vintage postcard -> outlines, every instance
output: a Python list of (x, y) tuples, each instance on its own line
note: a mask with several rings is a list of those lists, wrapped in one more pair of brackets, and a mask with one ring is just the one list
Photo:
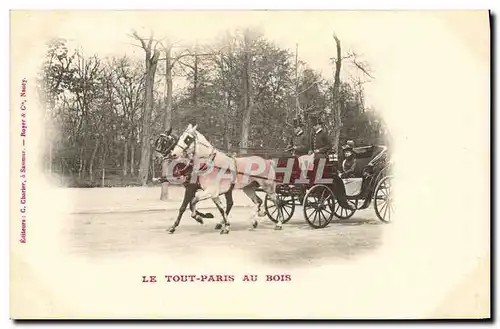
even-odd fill
[(11, 11), (10, 114), (11, 145), (10, 160), (10, 314), (13, 319), (490, 319), (490, 13), (486, 11)]

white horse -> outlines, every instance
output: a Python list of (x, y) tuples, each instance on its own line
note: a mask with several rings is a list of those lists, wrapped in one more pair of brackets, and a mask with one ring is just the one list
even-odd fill
[[(233, 158), (216, 149), (203, 135), (196, 130), (197, 125), (193, 126), (189, 124), (170, 153), (173, 158), (188, 158), (209, 163), (209, 168), (203, 173), (199, 173), (198, 177), (202, 190), (197, 191), (195, 196), (190, 205), (192, 216), (195, 220), (199, 216), (196, 211), (197, 203), (211, 198), (217, 206), (223, 218), (220, 224), (221, 234), (227, 234), (229, 230), (229, 224), (219, 196), (232, 189), (241, 189), (252, 201), (258, 207), (252, 223), (255, 229), (258, 225), (258, 218), (266, 215), (265, 211), (262, 206), (262, 199), (257, 196), (256, 191), (259, 187), (276, 203), (276, 191), (275, 171), (271, 161), (257, 156)], [(280, 217), (275, 227), (276, 231), (282, 229), (282, 220)]]

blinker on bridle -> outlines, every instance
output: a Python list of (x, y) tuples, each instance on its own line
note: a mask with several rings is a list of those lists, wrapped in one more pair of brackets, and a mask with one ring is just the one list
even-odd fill
[[(191, 145), (192, 144), (197, 142), (204, 146), (209, 147), (209, 146), (201, 142), (197, 141), (195, 135), (190, 135), (193, 133), (187, 133), (187, 135), (184, 139), (184, 142), (185, 146), (178, 145), (183, 151), (184, 154), (187, 155), (187, 150)], [(212, 151), (209, 156), (208, 159), (213, 160), (216, 154), (216, 148), (212, 146)], [(192, 156), (194, 156), (195, 155), (196, 145), (193, 150), (193, 152)]]
[(168, 154), (173, 148), (177, 142), (177, 138), (174, 137), (170, 135), (160, 134), (160, 135), (155, 142), (155, 150), (164, 156), (167, 156)]

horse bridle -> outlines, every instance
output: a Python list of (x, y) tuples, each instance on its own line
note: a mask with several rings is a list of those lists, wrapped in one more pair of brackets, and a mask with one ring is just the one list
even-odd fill
[[(171, 156), (170, 153), (172, 150), (177, 144), (179, 140), (179, 138), (178, 137), (174, 135), (169, 133), (169, 134), (162, 133), (158, 138), (155, 143), (155, 150), (161, 154), (163, 156), (162, 161), (168, 160)], [(179, 169), (181, 172), (185, 171), (187, 167), (191, 164), (192, 161), (188, 162), (190, 163), (186, 163), (183, 167)], [(170, 142), (169, 146), (165, 147), (165, 143), (169, 143)]]
[(178, 142), (177, 141), (177, 146), (181, 148), (185, 157), (189, 158), (187, 151), (191, 145), (192, 144), (194, 144), (192, 153), (191, 157), (195, 159), (196, 153), (196, 149), (197, 143), (206, 147), (212, 149), (208, 157), (208, 159), (212, 161), (215, 157), (217, 152), (217, 150), (212, 144), (208, 145), (198, 140), (197, 136), (196, 131), (194, 133), (188, 132), (187, 133), (187, 129), (183, 132), (189, 135), (185, 137), (184, 141), (185, 147), (178, 144)]
[[(168, 158), (171, 151), (174, 148), (178, 141), (178, 138), (173, 135), (169, 134), (169, 135), (162, 133), (157, 139), (155, 142), (155, 150), (163, 156), (163, 157)], [(170, 146), (165, 146), (165, 144), (170, 142)]]

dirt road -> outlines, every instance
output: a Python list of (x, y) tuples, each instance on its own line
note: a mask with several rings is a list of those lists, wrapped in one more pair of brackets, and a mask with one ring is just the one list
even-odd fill
[(81, 256), (94, 258), (125, 256), (130, 253), (181, 255), (185, 253), (194, 253), (201, 249), (205, 250), (225, 248), (249, 251), (254, 261), (293, 267), (306, 265), (323, 264), (328, 258), (333, 261), (351, 259), (369, 252), (380, 245), (383, 229), (386, 225), (379, 222), (372, 208), (357, 212), (349, 221), (333, 222), (324, 229), (311, 229), (303, 218), (302, 207), (297, 207), (293, 218), (285, 225), (282, 231), (273, 230), (274, 224), (266, 217), (261, 218), (258, 229), (251, 229), (251, 220), (254, 210), (244, 195), (235, 194), (235, 206), (232, 210), (230, 220), (231, 224), (230, 235), (221, 235), (213, 228), (220, 218), (218, 212), (209, 202), (203, 204), (203, 208), (214, 214), (216, 218), (205, 220), (205, 225), (200, 225), (190, 218), (190, 212), (186, 211), (179, 227), (175, 234), (168, 234), (166, 230), (174, 221), (183, 191), (179, 189), (173, 191), (171, 201), (163, 202), (158, 200), (159, 194), (157, 188), (131, 189), (102, 189), (72, 190), (71, 193), (76, 193), (78, 202), (74, 212), (70, 214), (65, 229), (70, 251)]

